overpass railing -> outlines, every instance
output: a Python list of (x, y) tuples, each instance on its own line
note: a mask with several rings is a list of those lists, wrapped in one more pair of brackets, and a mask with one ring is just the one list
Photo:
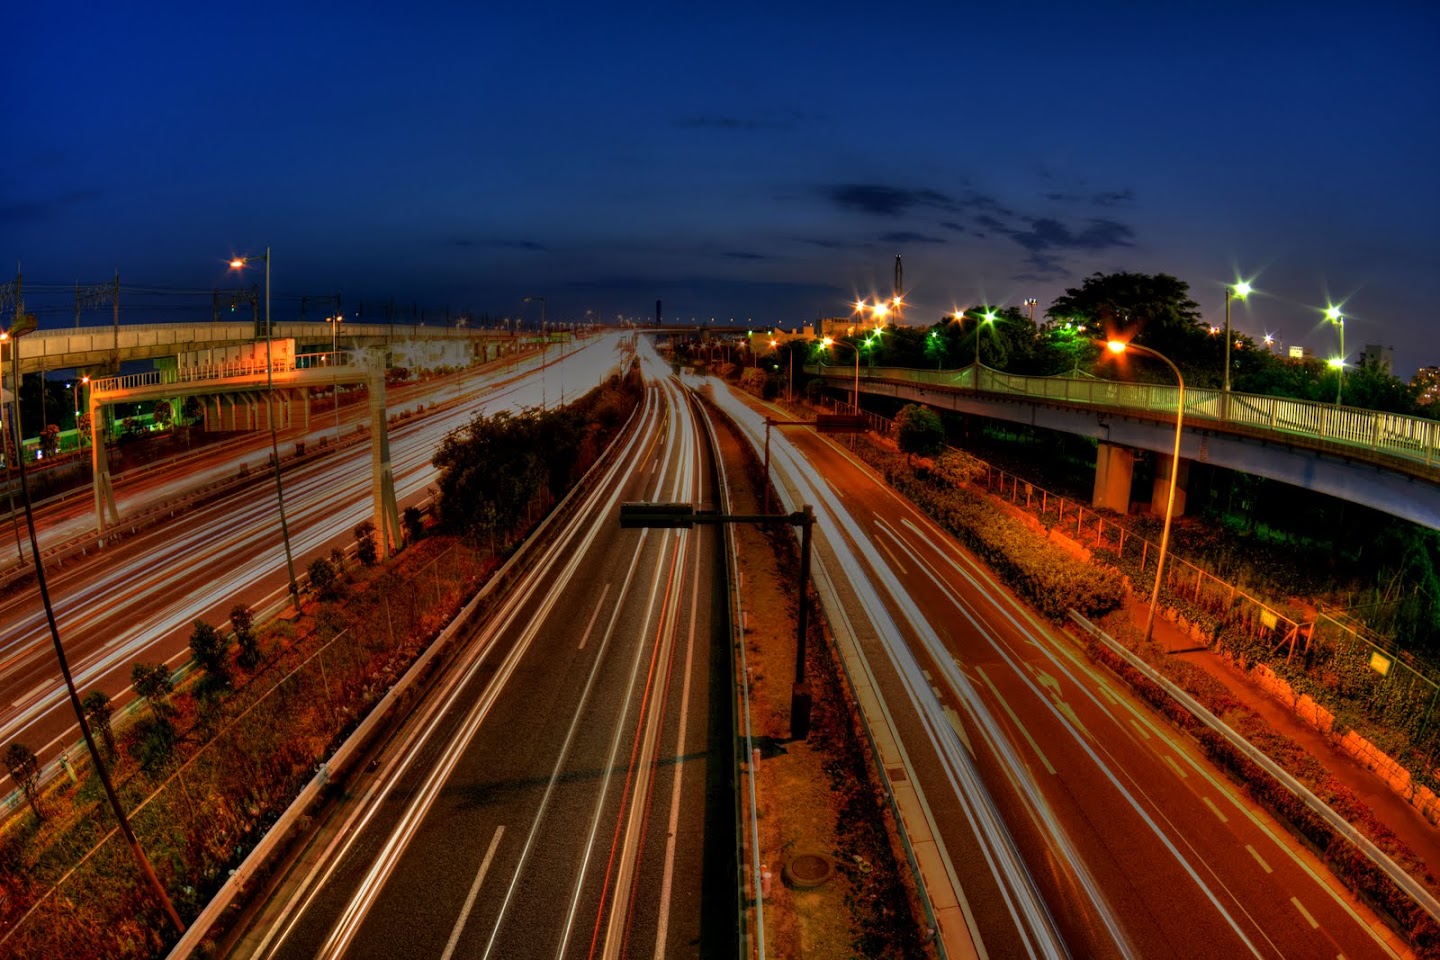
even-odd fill
[[(1228, 395), (1213, 388), (1192, 388), (1185, 391), (1185, 417), (1247, 427), (1327, 443), (1358, 447), (1430, 466), (1440, 464), (1440, 422), (1424, 418), (1295, 399), (1232, 392)], [(1132, 383), (1077, 377), (1037, 377), (1017, 375), (979, 367), (978, 391), (1060, 403), (1125, 408), (1172, 416), (1177, 406), (1178, 387), (1162, 384)], [(862, 368), (862, 379), (919, 384), (953, 390), (976, 390), (976, 368), (972, 366), (960, 370), (936, 371), (886, 367)], [(823, 365), (806, 369), (836, 381), (848, 381), (854, 373), (842, 366)]]
[[(150, 386), (176, 384), (182, 385), (256, 376), (266, 373), (267, 363), (261, 359), (188, 366), (92, 380), (91, 391), (97, 396)], [(292, 358), (275, 358), (268, 365), (273, 376), (286, 376), (297, 370), (313, 369), (326, 370), (352, 370), (356, 368), (351, 351), (328, 352), (298, 355)]]

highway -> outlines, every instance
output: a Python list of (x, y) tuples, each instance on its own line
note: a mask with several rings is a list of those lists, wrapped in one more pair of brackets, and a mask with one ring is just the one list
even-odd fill
[(714, 573), (718, 540), (715, 530), (620, 530), (618, 504), (628, 500), (702, 500), (711, 495), (709, 454), (685, 394), (656, 367), (653, 352), (642, 348), (652, 378), (637, 430), (587, 500), (551, 539), (499, 608), (466, 641), (466, 653), (424, 699), (374, 762), (375, 773), (351, 785), (230, 952), (236, 957), (589, 957), (734, 956), (735, 950), (734, 844), (728, 699), (729, 643)]
[[(224, 626), (232, 606), (242, 600), (258, 610), (283, 602), (286, 580), (273, 481), (264, 468), (269, 449), (267, 432), (257, 430), (246, 442), (199, 454), (178, 469), (119, 475), (115, 487), (122, 517), (160, 502), (181, 501), (189, 490), (237, 473), (241, 462), (249, 465), (253, 481), (235, 493), (197, 507), (176, 510), (173, 517), (61, 569), (48, 569), (49, 587), (60, 631), (82, 696), (91, 689), (104, 689), (118, 705), (130, 699), (129, 674), (133, 663), (164, 661), (175, 667), (189, 659), (188, 638), (196, 618)], [(432, 415), (393, 422), (389, 430), (396, 496), (401, 508), (425, 500), (436, 475), (430, 461), (442, 436), (478, 413), (534, 407), (557, 400), (564, 383), (572, 392), (587, 390), (619, 369), (619, 336), (607, 336), (563, 354), (551, 349), (543, 369), (537, 354), (400, 390), (391, 412), (424, 403)], [(0, 743), (24, 741), (47, 763), (80, 737), (63, 690), (37, 589), (32, 585), (0, 600)], [(335, 547), (353, 544), (353, 527), (373, 516), (369, 440), (287, 468), (284, 475), (287, 514), (297, 574)], [(85, 495), (48, 505), (37, 513), (37, 527), (42, 549), (93, 528), (93, 502)], [(310, 441), (333, 432), (333, 420), (318, 417)], [(362, 403), (349, 416), (369, 416)], [(305, 435), (287, 431), (286, 444)]]
[[(959, 901), (946, 942), (964, 941), (987, 956), (1371, 957), (1393, 955), (1366, 912), (1279, 826), (1250, 803), (1168, 725), (1084, 657), (1077, 642), (1027, 610), (944, 533), (836, 444), (811, 432), (771, 430), (772, 469), (787, 509), (806, 501), (817, 508), (817, 576), (835, 632), (858, 643), (901, 745), (891, 780), (912, 780), (921, 800), (918, 810), (938, 839), (938, 856), (924, 878), (936, 890), (953, 889)], [(717, 383), (714, 395), (760, 448), (764, 432), (762, 415)]]

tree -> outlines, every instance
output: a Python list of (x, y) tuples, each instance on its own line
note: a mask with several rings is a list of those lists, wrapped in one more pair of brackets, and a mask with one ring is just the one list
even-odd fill
[(375, 526), (373, 521), (365, 520), (354, 529), (353, 533), (357, 543), (357, 558), (366, 566), (374, 566), (378, 561), (378, 547), (375, 536)]
[(44, 819), (39, 803), (39, 783), (41, 770), (37, 756), (28, 746), (18, 742), (12, 742), (5, 752), (5, 763), (14, 782), (19, 786), (38, 820)]
[(169, 697), (175, 687), (169, 668), (162, 663), (151, 664), (137, 663), (132, 668), (132, 684), (137, 694), (146, 700), (158, 718), (167, 720), (172, 710)]
[(60, 430), (57, 424), (47, 424), (41, 431), (39, 437), (39, 447), (43, 457), (52, 457), (58, 452), (60, 443)]
[(1223, 343), (1203, 325), (1198, 304), (1189, 298), (1187, 283), (1167, 274), (1117, 273), (1096, 273), (1085, 279), (1079, 288), (1070, 288), (1053, 302), (1046, 315), (1061, 323), (1084, 324), (1098, 339), (1115, 338), (1130, 339), (1163, 353), (1183, 371), (1188, 386), (1219, 384), (1223, 370)]
[(938, 414), (923, 405), (908, 404), (899, 411), (895, 419), (900, 451), (911, 455), (932, 456), (943, 449), (945, 437), (943, 424)]
[(309, 568), (309, 584), (320, 600), (334, 600), (338, 594), (339, 578), (332, 563), (323, 557), (317, 557), (312, 562)]
[(92, 425), (92, 419), (89, 412), (81, 413), (77, 421), (77, 430), (79, 443), (83, 445), (89, 442)]
[(247, 604), (241, 602), (234, 605), (229, 612), (229, 618), (237, 644), (241, 648), (236, 662), (244, 669), (251, 670), (259, 663), (260, 651), (253, 627), (253, 612)]
[(173, 423), (173, 408), (170, 402), (165, 399), (160, 399), (155, 402), (152, 414), (153, 421), (160, 426), (162, 430), (167, 428)]
[(188, 424), (194, 424), (203, 420), (204, 414), (204, 407), (199, 397), (192, 395), (186, 397), (182, 404), (182, 418)]
[(422, 513), (417, 507), (409, 506), (402, 512), (402, 522), (405, 528), (407, 541), (413, 543), (422, 538), (424, 533), (424, 527)]
[(765, 371), (757, 367), (750, 367), (745, 369), (740, 380), (741, 388), (758, 397), (764, 398), (769, 379)]
[(189, 644), (195, 659), (218, 681), (225, 681), (228, 677), (228, 665), (226, 660), (227, 642), (215, 627), (202, 620), (196, 620), (194, 624)]
[(97, 689), (89, 692), (82, 700), (82, 708), (87, 720), (93, 729), (99, 732), (108, 754), (113, 757), (116, 752), (111, 721), (114, 706), (107, 694)]

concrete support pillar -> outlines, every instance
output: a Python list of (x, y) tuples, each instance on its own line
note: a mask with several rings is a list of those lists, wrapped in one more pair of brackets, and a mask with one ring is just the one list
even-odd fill
[(306, 389), (302, 392), (301, 399), (301, 406), (303, 430), (307, 433), (311, 430), (312, 403), (312, 398), (310, 390)]
[(88, 404), (91, 427), (91, 443), (93, 490), (97, 534), (103, 536), (108, 526), (120, 523), (109, 470), (102, 427), (103, 404), (97, 401), (92, 391)]
[(1092, 504), (1096, 509), (1109, 509), (1124, 515), (1128, 513), (1133, 472), (1134, 454), (1130, 449), (1101, 442), (1098, 446), (1094, 489)]
[[(1172, 459), (1169, 455), (1157, 453), (1155, 474), (1153, 482), (1151, 502), (1151, 512), (1158, 516), (1163, 516), (1165, 511)], [(1181, 457), (1176, 478), (1176, 489), (1172, 516), (1177, 517), (1185, 515), (1186, 491), (1190, 461)]]
[(369, 401), (371, 417), (372, 449), (372, 493), (377, 541), (382, 558), (393, 556), (401, 547), (401, 535), (388, 440), (388, 419), (386, 410), (383, 354), (371, 354), (369, 373)]

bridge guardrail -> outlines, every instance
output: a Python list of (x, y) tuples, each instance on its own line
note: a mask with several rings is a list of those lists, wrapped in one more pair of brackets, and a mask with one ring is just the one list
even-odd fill
[[(1186, 388), (1184, 417), (1233, 425), (1353, 448), (1432, 467), (1440, 464), (1440, 421), (1379, 411), (1287, 398), (1219, 391), (1212, 388)], [(923, 384), (951, 390), (977, 390), (982, 392), (1079, 405), (1129, 408), (1153, 413), (1174, 414), (1178, 392), (1176, 386), (1068, 377), (1037, 377), (1017, 375), (982, 367), (957, 370), (935, 371), (877, 366), (864, 371), (861, 379)], [(822, 365), (806, 368), (808, 372), (834, 380), (848, 381), (853, 373), (842, 366)]]

